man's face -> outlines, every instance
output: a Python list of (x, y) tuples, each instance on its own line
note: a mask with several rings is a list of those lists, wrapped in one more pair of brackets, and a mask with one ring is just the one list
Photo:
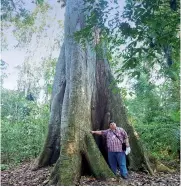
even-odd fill
[(114, 130), (116, 127), (116, 123), (112, 122), (114, 123), (110, 123), (110, 129)]

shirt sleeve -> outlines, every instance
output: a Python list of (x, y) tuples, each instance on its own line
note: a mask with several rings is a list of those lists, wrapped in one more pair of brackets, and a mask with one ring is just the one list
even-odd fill
[(123, 137), (123, 139), (127, 139), (128, 137), (127, 133), (122, 127), (121, 129), (121, 133)]
[(108, 132), (109, 129), (105, 130), (103, 130), (101, 131), (103, 136), (106, 136)]

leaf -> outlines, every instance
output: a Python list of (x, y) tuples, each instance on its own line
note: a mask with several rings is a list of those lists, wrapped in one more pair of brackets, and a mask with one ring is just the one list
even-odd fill
[(36, 0), (36, 2), (37, 4), (42, 5), (44, 1), (45, 0)]
[(132, 78), (133, 77), (137, 77), (139, 80), (140, 76), (140, 72), (139, 71), (135, 71), (131, 73)]

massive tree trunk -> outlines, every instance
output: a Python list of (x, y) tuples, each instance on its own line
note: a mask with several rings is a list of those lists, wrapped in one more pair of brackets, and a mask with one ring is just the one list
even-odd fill
[(124, 107), (121, 98), (119, 94), (113, 94), (110, 85), (114, 79), (113, 79), (108, 62), (103, 57), (97, 56), (95, 52), (88, 44), (83, 49), (74, 39), (74, 33), (84, 27), (84, 15), (82, 14), (83, 0), (67, 0), (66, 4), (65, 23), (65, 32), (64, 43), (62, 46), (60, 56), (57, 65), (53, 88), (50, 119), (49, 124), (49, 129), (43, 150), (35, 166), (40, 167), (56, 163), (53, 171), (51, 175), (49, 184), (60, 185), (75, 185), (79, 181), (80, 177), (84, 172), (88, 172), (99, 178), (106, 178), (114, 176), (106, 163), (107, 153), (104, 139), (101, 137), (94, 137), (90, 134), (90, 130), (107, 129), (110, 118), (113, 119), (127, 131), (130, 137), (130, 143), (132, 150), (131, 155), (130, 153), (131, 163), (130, 168), (136, 170), (144, 168), (150, 168), (143, 151), (134, 133), (132, 126), (128, 124)]

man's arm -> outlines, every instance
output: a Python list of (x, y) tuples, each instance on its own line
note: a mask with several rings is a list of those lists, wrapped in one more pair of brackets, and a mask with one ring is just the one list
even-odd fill
[(129, 142), (129, 140), (127, 132), (122, 128), (124, 136), (124, 141), (126, 145), (126, 147), (130, 147)]
[(91, 131), (92, 134), (102, 135), (102, 131)]
[(129, 138), (128, 137), (125, 139), (126, 147), (130, 147), (129, 142)]
[(128, 155), (131, 151), (130, 144), (129, 146), (129, 141), (128, 136), (125, 140), (126, 145), (126, 149), (125, 154)]

